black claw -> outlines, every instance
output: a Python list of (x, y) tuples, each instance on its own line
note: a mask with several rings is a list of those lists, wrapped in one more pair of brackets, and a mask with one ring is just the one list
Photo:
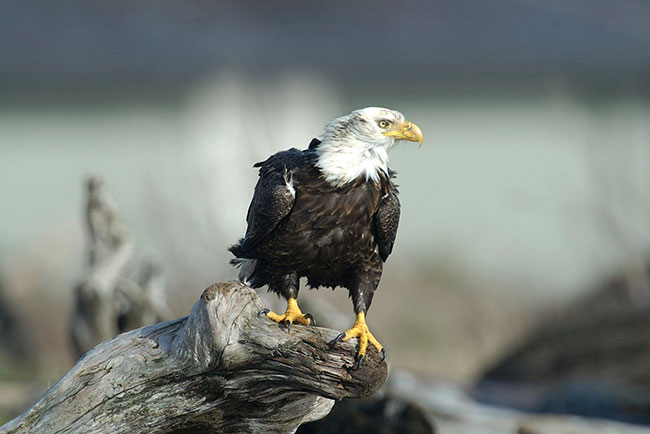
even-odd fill
[(361, 364), (364, 359), (364, 355), (362, 354), (355, 356), (355, 358), (356, 362), (352, 369), (354, 371), (358, 370)]
[(290, 335), (291, 331), (291, 323), (292, 322), (289, 321), (285, 322), (287, 329), (287, 331)]
[(381, 362), (383, 362), (386, 358), (386, 352), (384, 348), (382, 348), (380, 352), (381, 356)]
[(265, 315), (271, 311), (267, 308), (265, 308), (263, 309), (258, 312), (258, 316)]
[(332, 340), (328, 344), (330, 348), (334, 348), (335, 345), (342, 340), (345, 336), (345, 332), (343, 332), (338, 335)]
[(316, 322), (312, 314), (310, 313), (306, 313), (305, 315), (304, 313), (304, 318), (309, 319), (310, 321), (310, 326), (316, 326)]

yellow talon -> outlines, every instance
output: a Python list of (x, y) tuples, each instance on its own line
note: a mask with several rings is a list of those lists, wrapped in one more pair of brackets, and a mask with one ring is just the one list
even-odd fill
[(383, 347), (374, 337), (369, 330), (365, 320), (365, 314), (361, 312), (358, 313), (353, 327), (345, 332), (345, 336), (340, 339), (341, 341), (345, 342), (356, 336), (359, 340), (359, 349), (357, 355), (357, 360), (361, 359), (365, 356), (368, 344), (369, 343), (376, 348), (378, 352), (383, 354), (382, 351)]
[(295, 298), (289, 298), (287, 301), (287, 308), (284, 314), (280, 315), (273, 312), (265, 309), (265, 313), (268, 318), (274, 321), (279, 323), (281, 322), (290, 326), (293, 323), (305, 325), (309, 325), (313, 323), (313, 320), (310, 314), (303, 315), (299, 307)]

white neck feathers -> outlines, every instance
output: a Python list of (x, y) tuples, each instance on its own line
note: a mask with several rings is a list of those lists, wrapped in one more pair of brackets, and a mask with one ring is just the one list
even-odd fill
[(386, 147), (358, 143), (348, 143), (341, 141), (332, 142), (325, 140), (317, 147), (318, 158), (316, 163), (324, 177), (329, 183), (337, 187), (345, 185), (363, 176), (367, 180), (379, 181), (380, 171), (388, 174), (388, 153)]

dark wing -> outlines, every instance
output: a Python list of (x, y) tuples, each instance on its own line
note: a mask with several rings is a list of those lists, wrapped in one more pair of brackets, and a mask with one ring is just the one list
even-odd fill
[(398, 197), (398, 190), (391, 182), (391, 188), (381, 200), (378, 210), (375, 214), (374, 218), (376, 231), (376, 240), (378, 245), (379, 253), (384, 263), (392, 251), (396, 236), (399, 223), (400, 213), (400, 205)]
[(252, 200), (247, 213), (247, 219), (248, 226), (245, 237), (237, 247), (244, 252), (254, 247), (259, 241), (272, 232), (279, 222), (287, 216), (293, 207), (295, 200), (295, 191), (292, 186), (292, 170), (300, 166), (304, 158), (301, 151), (293, 149), (275, 154), (265, 161), (254, 165), (254, 167), (260, 167), (259, 177)]

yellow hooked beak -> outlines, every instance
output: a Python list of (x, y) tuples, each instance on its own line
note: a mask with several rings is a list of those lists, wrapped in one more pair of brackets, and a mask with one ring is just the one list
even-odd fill
[(415, 124), (411, 122), (405, 121), (404, 122), (396, 124), (389, 130), (382, 133), (383, 135), (394, 138), (398, 140), (405, 140), (414, 142), (418, 142), (421, 148), (423, 140), (423, 135), (421, 129)]

